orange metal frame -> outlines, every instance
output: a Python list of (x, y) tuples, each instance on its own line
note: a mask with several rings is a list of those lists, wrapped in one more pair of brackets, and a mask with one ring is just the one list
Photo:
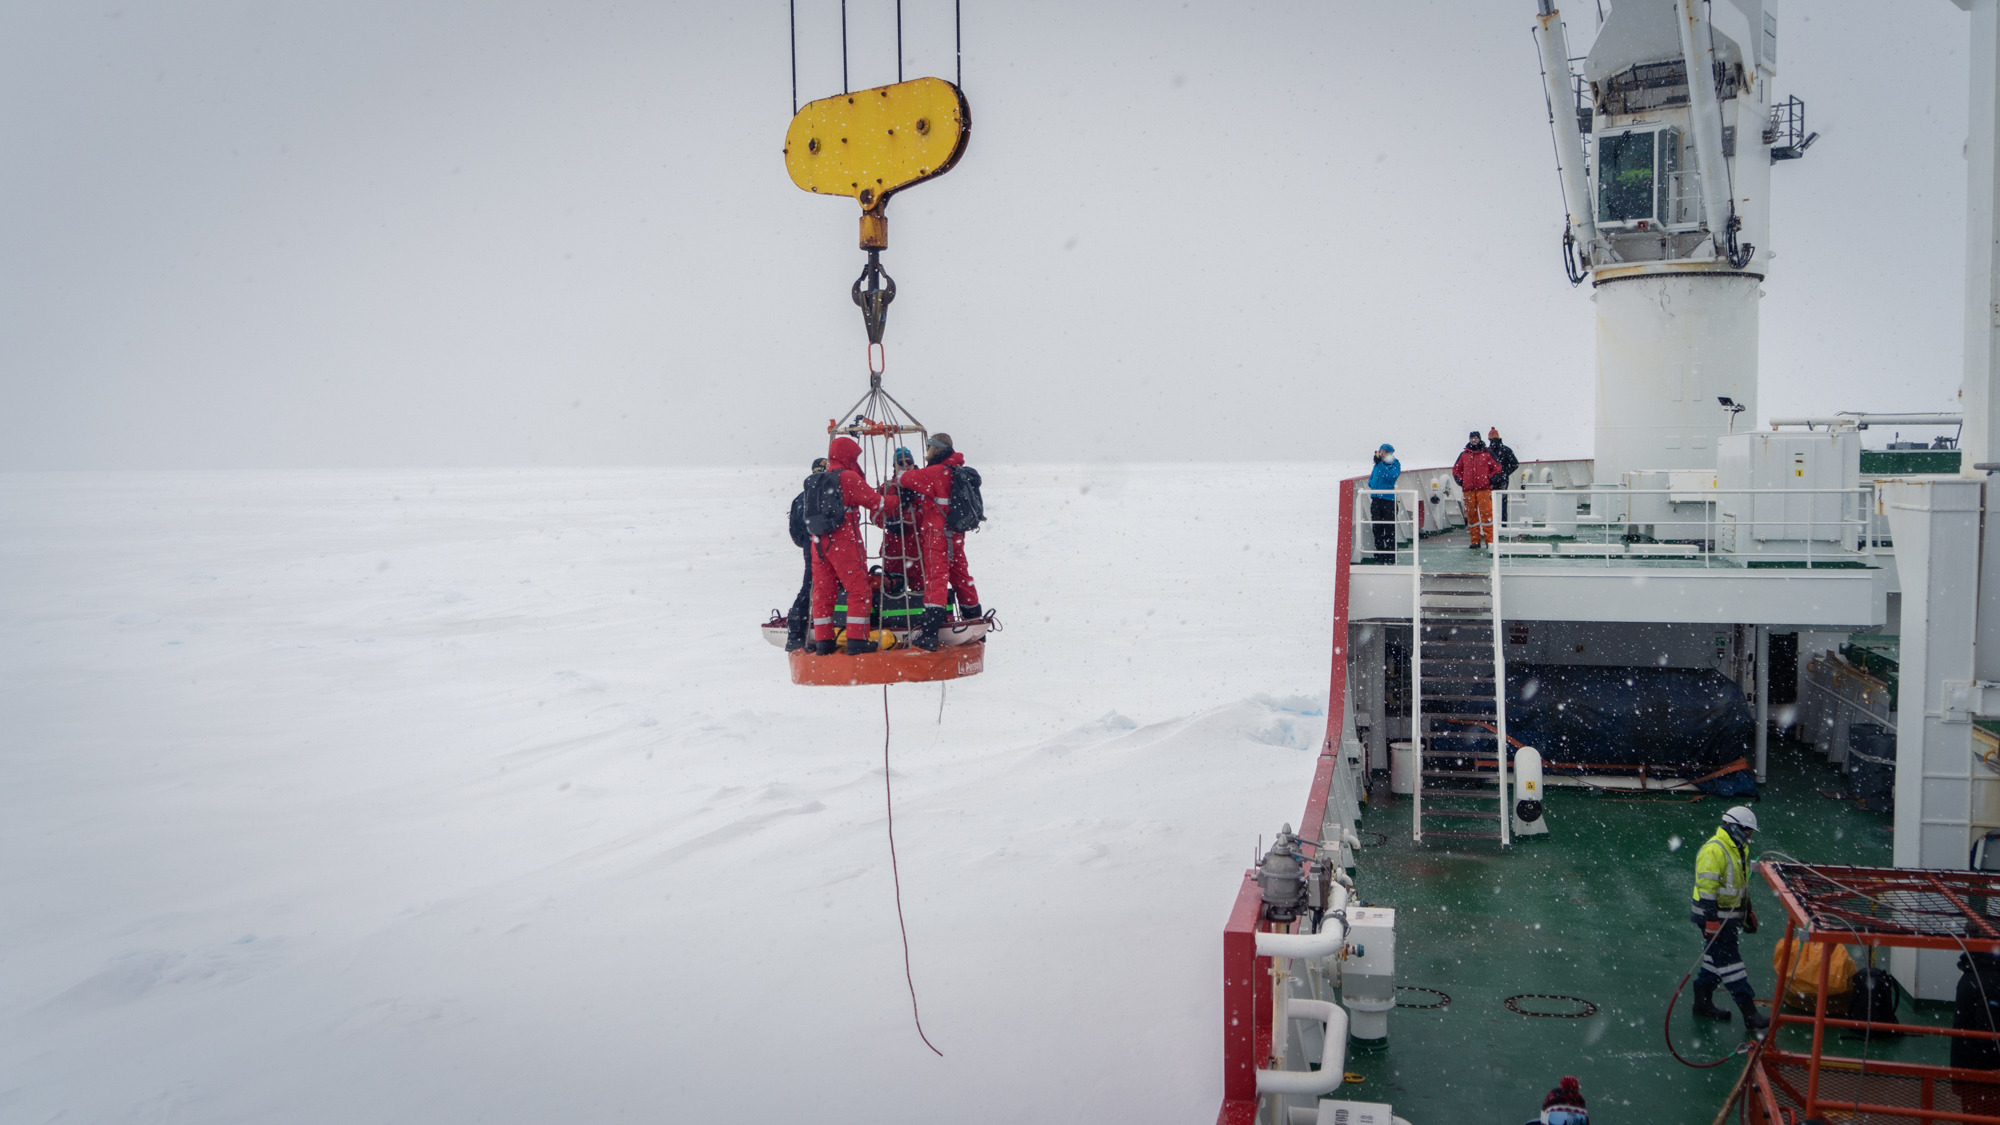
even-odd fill
[(983, 669), (985, 643), (983, 639), (964, 645), (943, 647), (933, 652), (907, 647), (850, 656), (839, 652), (824, 656), (812, 655), (801, 649), (788, 654), (792, 683), (813, 686), (848, 686), (948, 680), (979, 674)]
[[(1743, 1114), (1758, 1125), (1788, 1125), (1829, 1112), (1907, 1118), (1922, 1122), (2000, 1123), (2000, 1115), (1950, 1111), (1935, 1107), (1937, 1082), (1992, 1087), (2000, 1096), (2000, 1076), (1995, 1071), (1877, 1060), (1825, 1054), (1827, 1029), (1870, 1029), (1874, 1032), (1989, 1039), (2000, 1038), (1992, 1033), (1908, 1024), (1869, 1023), (1827, 1016), (1826, 986), (1832, 957), (1830, 948), (1821, 955), (1813, 1015), (1794, 1015), (1774, 1006), (1770, 1028), (1753, 1051), (1744, 1092)], [(2000, 933), (1989, 918), (1964, 900), (1967, 893), (2000, 895), (2000, 877), (1983, 873), (1879, 868), (1810, 866), (1810, 873), (1865, 896), (1893, 891), (1920, 893), (1955, 906), (1970, 937), (1920, 932), (1896, 925), (1894, 916), (1862, 915), (1816, 899), (1786, 878), (1787, 871), (1808, 866), (1765, 862), (1756, 865), (1787, 912), (1786, 942), (1806, 941), (1825, 945), (1856, 944), (1889, 948), (1920, 948), (2000, 953)], [(1863, 1082), (1871, 1075), (1919, 1082), (1918, 1107), (1822, 1097), (1821, 1078), (1829, 1070), (1857, 1076)], [(1789, 1051), (1776, 1045), (1779, 1029), (1790, 1024), (1812, 1027), (1810, 1052)], [(1803, 1091), (1782, 1072), (1788, 1068), (1805, 1070), (1806, 1082)]]

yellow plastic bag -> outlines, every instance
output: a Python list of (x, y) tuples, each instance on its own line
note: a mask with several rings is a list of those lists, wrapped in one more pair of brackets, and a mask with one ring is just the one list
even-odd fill
[[(1789, 939), (1781, 939), (1774, 950), (1773, 968), (1783, 982), (1782, 997), (1786, 1006), (1803, 1011), (1812, 1011), (1816, 1005), (1816, 995), (1822, 958), (1830, 947), (1832, 959), (1827, 968), (1827, 990), (1829, 999), (1851, 992), (1856, 965), (1844, 946), (1837, 944), (1803, 943), (1803, 948), (1797, 956), (1792, 956)], [(1792, 962), (1790, 972), (1785, 971), (1787, 960)]]

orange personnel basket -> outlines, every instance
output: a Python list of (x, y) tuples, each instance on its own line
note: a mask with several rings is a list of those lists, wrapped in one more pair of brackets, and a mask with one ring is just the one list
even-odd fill
[(983, 670), (985, 645), (983, 641), (929, 652), (914, 648), (901, 648), (850, 656), (840, 653), (820, 657), (800, 650), (788, 653), (792, 683), (813, 686), (853, 686), (948, 680), (977, 674)]
[[(981, 618), (949, 620), (940, 631), (941, 648), (928, 652), (910, 645), (915, 620), (889, 612), (890, 605), (922, 604), (922, 590), (909, 584), (908, 573), (923, 574), (930, 583), (946, 581), (946, 561), (923, 559), (920, 536), (905, 536), (898, 552), (915, 548), (916, 556), (885, 561), (886, 531), (865, 517), (861, 522), (863, 546), (868, 559), (877, 620), (874, 626), (894, 639), (878, 651), (853, 655), (840, 650), (823, 657), (802, 649), (788, 653), (792, 683), (816, 686), (850, 686), (952, 680), (983, 672), (987, 635), (1001, 630), (992, 613)], [(861, 447), (860, 469), (871, 485), (881, 488), (895, 478), (894, 450), (907, 445), (920, 462), (929, 435), (927, 429), (881, 388), (879, 374), (871, 377), (870, 390), (843, 415), (827, 423), (828, 436), (853, 438)], [(775, 645), (784, 645), (784, 619), (776, 616), (764, 626), (765, 637)]]

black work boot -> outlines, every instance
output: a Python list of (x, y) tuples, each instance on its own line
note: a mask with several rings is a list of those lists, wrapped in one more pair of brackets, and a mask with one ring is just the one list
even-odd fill
[(1761, 1031), (1769, 1027), (1770, 1023), (1769, 1017), (1760, 1012), (1753, 997), (1745, 998), (1740, 996), (1737, 1000), (1737, 1005), (1744, 1015), (1746, 1026), (1746, 1030), (1753, 1033)]
[(856, 639), (852, 638), (846, 641), (845, 649), (848, 655), (857, 655), (874, 652), (879, 649), (879, 643), (871, 639)]
[(809, 642), (807, 635), (807, 623), (802, 619), (795, 618), (788, 621), (788, 631), (785, 651), (790, 652), (806, 647)]
[(838, 643), (831, 639), (813, 641), (813, 650), (816, 655), (823, 656), (830, 655), (837, 651)]
[(959, 616), (961, 620), (968, 621), (977, 620), (983, 616), (981, 606), (976, 603), (959, 607)]
[(940, 648), (939, 631), (945, 621), (946, 609), (940, 606), (925, 606), (919, 628), (909, 642), (918, 649), (934, 652)]
[(1698, 1017), (1726, 1022), (1732, 1018), (1729, 1012), (1716, 1006), (1714, 1002), (1715, 985), (1705, 988), (1697, 987), (1694, 993), (1694, 1001), (1693, 1014)]

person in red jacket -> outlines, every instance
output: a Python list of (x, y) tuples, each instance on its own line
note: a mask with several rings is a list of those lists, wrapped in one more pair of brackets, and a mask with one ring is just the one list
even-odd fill
[(1465, 500), (1465, 516), (1470, 534), (1471, 546), (1475, 549), (1493, 542), (1492, 488), (1496, 477), (1503, 475), (1500, 463), (1493, 457), (1477, 431), (1471, 431), (1468, 442), (1453, 466), (1452, 475), (1462, 489)]
[(940, 433), (930, 437), (926, 449), (926, 466), (901, 473), (898, 484), (920, 496), (920, 527), (925, 578), (924, 593), (925, 609), (919, 632), (910, 643), (929, 652), (941, 647), (938, 634), (947, 617), (946, 594), (947, 585), (956, 592), (961, 619), (970, 621), (981, 616), (978, 596), (965, 558), (964, 533), (949, 531), (946, 526), (954, 470), (965, 463), (963, 456), (955, 451), (949, 434)]
[(828, 473), (837, 474), (847, 510), (843, 524), (830, 534), (812, 536), (812, 620), (816, 654), (825, 656), (835, 651), (833, 610), (836, 603), (836, 583), (847, 595), (847, 653), (851, 655), (874, 651), (878, 645), (868, 637), (873, 596), (856, 508), (879, 511), (885, 498), (868, 483), (858, 464), (861, 447), (851, 438), (842, 435), (830, 442)]
[[(882, 563), (884, 579), (899, 579), (908, 589), (920, 589), (924, 583), (920, 536), (920, 510), (926, 502), (914, 493), (895, 484), (893, 479), (882, 487), (885, 503), (874, 520), (885, 532), (882, 543)], [(893, 454), (894, 474), (899, 475), (917, 467), (910, 449), (898, 447)], [(887, 588), (895, 583), (885, 583), (885, 593), (896, 592)]]

